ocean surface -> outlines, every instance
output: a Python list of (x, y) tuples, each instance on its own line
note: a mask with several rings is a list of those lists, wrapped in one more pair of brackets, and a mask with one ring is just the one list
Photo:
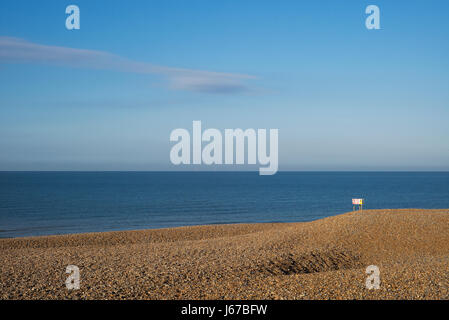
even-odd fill
[(308, 221), (352, 211), (352, 198), (365, 198), (367, 209), (386, 208), (449, 208), (449, 172), (279, 172), (273, 176), (259, 176), (258, 172), (0, 172), (0, 238), (120, 230), (126, 230), (210, 224)]

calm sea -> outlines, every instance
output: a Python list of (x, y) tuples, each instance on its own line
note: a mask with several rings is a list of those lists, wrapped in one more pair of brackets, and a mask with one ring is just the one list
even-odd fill
[(205, 224), (308, 221), (342, 213), (352, 210), (351, 198), (366, 198), (366, 208), (449, 208), (449, 172), (279, 172), (273, 176), (259, 176), (258, 172), (0, 172), (0, 237), (12, 237), (135, 229), (157, 228)]

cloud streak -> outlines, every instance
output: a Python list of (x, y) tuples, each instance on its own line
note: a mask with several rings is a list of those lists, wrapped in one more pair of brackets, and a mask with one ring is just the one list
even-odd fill
[(176, 90), (184, 90), (196, 92), (222, 94), (227, 94), (240, 93), (250, 91), (247, 82), (257, 78), (250, 75), (231, 73), (226, 73), (187, 69), (155, 65), (149, 63), (134, 61), (108, 52), (93, 50), (56, 46), (45, 45), (31, 42), (17, 38), (0, 36), (0, 63), (22, 63), (39, 64), (99, 70), (111, 70), (121, 72), (159, 75), (165, 78), (168, 82), (170, 88)]

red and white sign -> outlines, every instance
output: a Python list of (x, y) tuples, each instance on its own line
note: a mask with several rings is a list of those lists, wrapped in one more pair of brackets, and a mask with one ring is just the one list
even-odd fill
[(355, 205), (362, 205), (363, 203), (363, 199), (352, 199), (352, 204)]

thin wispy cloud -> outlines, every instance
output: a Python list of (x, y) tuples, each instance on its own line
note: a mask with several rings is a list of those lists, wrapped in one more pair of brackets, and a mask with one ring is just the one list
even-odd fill
[(207, 93), (220, 93), (225, 94), (246, 92), (251, 90), (246, 82), (257, 78), (250, 75), (242, 74), (215, 72), (171, 67), (155, 65), (149, 63), (134, 61), (108, 52), (93, 50), (56, 46), (45, 45), (31, 42), (17, 38), (0, 36), (0, 63), (22, 63), (39, 64), (90, 69), (109, 70), (132, 73), (153, 74), (161, 76), (168, 80), (169, 87), (176, 90), (184, 90)]

